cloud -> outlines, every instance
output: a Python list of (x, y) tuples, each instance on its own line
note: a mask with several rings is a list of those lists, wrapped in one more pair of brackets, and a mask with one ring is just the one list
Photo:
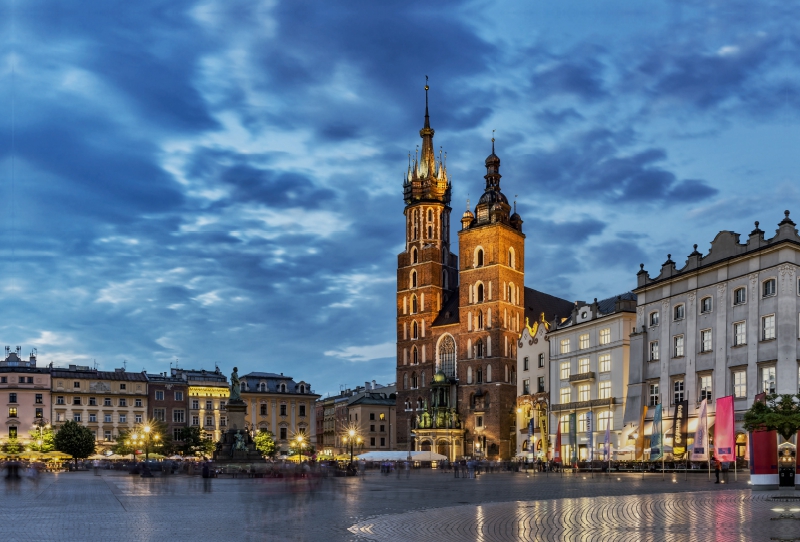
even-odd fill
[(387, 342), (381, 344), (362, 346), (349, 346), (334, 350), (329, 350), (324, 352), (325, 355), (340, 358), (352, 362), (362, 362), (380, 359), (393, 358), (396, 356), (396, 343), (392, 342)]

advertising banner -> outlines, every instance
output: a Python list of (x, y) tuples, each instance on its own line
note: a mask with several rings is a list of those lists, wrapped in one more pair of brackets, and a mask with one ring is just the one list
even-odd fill
[(542, 441), (542, 449), (546, 458), (549, 450), (549, 433), (548, 414), (546, 408), (541, 408), (538, 410), (539, 416), (539, 423), (540, 433)]
[(699, 410), (697, 424), (691, 456), (691, 461), (707, 461), (709, 458), (709, 447), (707, 425), (707, 400), (704, 399), (701, 403)]
[(561, 452), (562, 445), (561, 428), (561, 424), (560, 419), (557, 423), (557, 431), (555, 444), (554, 451), (554, 459), (553, 459), (555, 463), (562, 463)]
[(658, 404), (655, 409), (654, 414), (651, 438), (651, 445), (650, 460), (660, 460), (663, 456), (663, 442), (662, 419), (662, 405)]
[(688, 437), (688, 401), (676, 402), (673, 424), (673, 455), (677, 458), (685, 455)]
[(715, 445), (715, 456), (718, 460), (727, 462), (734, 461), (735, 434), (734, 429), (734, 396), (727, 396), (717, 399), (716, 410), (714, 443)]
[(643, 460), (645, 436), (644, 432), (645, 426), (645, 419), (647, 411), (647, 406), (645, 405), (642, 409), (640, 418), (640, 422), (637, 431), (638, 435), (635, 442), (635, 453), (634, 460)]
[(610, 432), (611, 420), (609, 420), (606, 428), (604, 440), (604, 460), (608, 460), (610, 456), (610, 450), (609, 446), (610, 442)]
[(571, 413), (569, 416), (569, 440), (570, 442), (571, 454), (570, 462), (573, 466), (577, 461), (577, 417), (576, 413)]
[(591, 411), (586, 414), (586, 434), (588, 441), (588, 460), (593, 462), (594, 458), (594, 452), (593, 429), (594, 431), (593, 422), (593, 412)]

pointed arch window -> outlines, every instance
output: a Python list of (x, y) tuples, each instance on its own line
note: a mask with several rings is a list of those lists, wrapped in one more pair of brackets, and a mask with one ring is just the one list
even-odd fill
[(478, 368), (476, 371), (476, 383), (480, 384), (481, 383), (483, 382), (483, 373), (482, 369)]
[(487, 383), (491, 383), (492, 381), (492, 367), (490, 363), (487, 367), (486, 374), (486, 381)]
[(431, 222), (433, 221), (433, 211), (429, 209), (428, 212), (428, 221)]
[(418, 252), (416, 247), (412, 248), (412, 263), (416, 264), (417, 262), (418, 264)]
[(480, 267), (484, 265), (484, 253), (482, 249), (478, 249), (476, 256), (476, 267)]
[(429, 239), (433, 238), (432, 231), (432, 226), (429, 225), (428, 228), (428, 237)]
[(416, 346), (412, 349), (412, 363), (413, 365), (417, 365), (419, 363), (418, 350)]
[(418, 377), (416, 373), (417, 372), (412, 372), (411, 377), (411, 389), (417, 389), (418, 387)]
[(412, 324), (412, 339), (418, 339), (418, 325), (416, 321), (415, 320)]
[(483, 358), (484, 356), (484, 344), (483, 342), (480, 338), (476, 343), (475, 349), (476, 353), (476, 358)]
[(411, 284), (411, 288), (416, 288), (417, 286), (417, 275), (416, 271), (412, 271), (411, 274), (411, 281), (410, 279)]
[(414, 294), (414, 296), (412, 296), (411, 310), (412, 314), (417, 313), (418, 311), (418, 307), (417, 298)]
[(480, 303), (484, 301), (484, 288), (483, 284), (479, 283), (476, 288), (476, 302)]
[(478, 311), (477, 316), (477, 329), (481, 331), (484, 327), (484, 320), (482, 311)]
[(515, 267), (515, 255), (514, 250), (513, 248), (509, 248), (508, 259), (508, 266), (512, 268), (513, 270)]
[(445, 374), (449, 378), (455, 378), (456, 349), (453, 337), (449, 335), (445, 335), (442, 339), (439, 346), (439, 359), (438, 370)]

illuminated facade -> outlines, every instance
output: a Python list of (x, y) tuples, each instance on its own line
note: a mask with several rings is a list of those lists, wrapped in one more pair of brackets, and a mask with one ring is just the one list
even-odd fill
[(29, 443), (31, 428), (37, 424), (47, 424), (50, 416), (50, 372), (48, 368), (37, 367), (35, 354), (31, 354), (28, 359), (21, 358), (21, 348), (17, 347), (15, 352), (6, 347), (6, 356), (0, 363), (0, 393), (6, 406), (3, 415), (4, 427), (0, 435), (0, 445), (10, 438), (17, 438), (20, 443)]
[(204, 433), (208, 440), (219, 441), (223, 432), (227, 430), (226, 404), (230, 395), (230, 389), (227, 379), (217, 367), (214, 371), (178, 369), (172, 368), (171, 375), (186, 382), (188, 390), (188, 410), (187, 427), (199, 427)]

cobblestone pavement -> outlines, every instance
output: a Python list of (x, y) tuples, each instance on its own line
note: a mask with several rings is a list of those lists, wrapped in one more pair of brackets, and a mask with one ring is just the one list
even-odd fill
[(265, 479), (213, 479), (183, 476), (147, 479), (106, 470), (101, 477), (83, 472), (41, 476), (39, 482), (4, 483), (0, 499), (0, 515), (3, 519), (3, 541), (54, 540), (84, 541), (169, 540), (289, 540), (293, 541), (436, 540), (687, 540), (728, 539), (743, 540), (800, 540), (800, 522), (791, 519), (769, 520), (780, 515), (770, 509), (783, 506), (787, 514), (800, 503), (769, 501), (767, 493), (751, 493), (744, 474), (737, 483), (715, 486), (702, 473), (663, 481), (660, 474), (606, 476), (530, 475), (523, 473), (488, 473), (475, 480), (457, 479), (437, 471), (415, 471), (409, 479), (369, 472), (365, 479), (337, 478), (318, 482)]

